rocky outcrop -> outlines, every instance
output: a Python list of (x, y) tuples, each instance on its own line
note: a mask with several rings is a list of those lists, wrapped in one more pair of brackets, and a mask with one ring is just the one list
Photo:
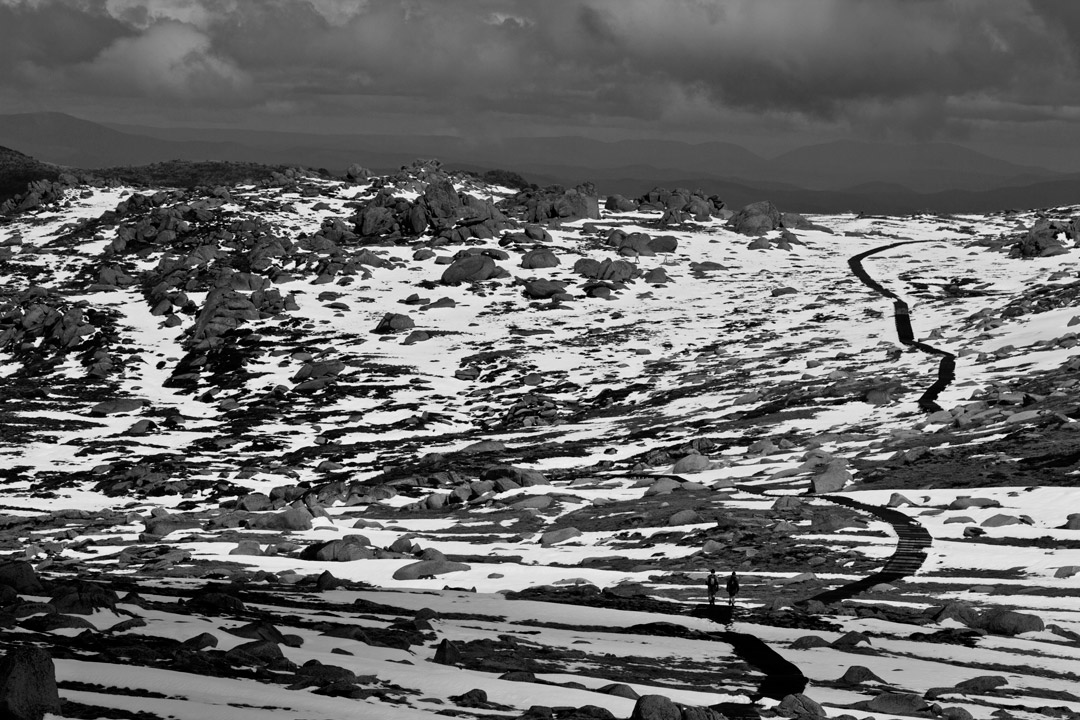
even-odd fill
[(1047, 257), (1065, 254), (1068, 252), (1062, 237), (1069, 235), (1070, 227), (1044, 217), (1038, 219), (1035, 223), (1013, 246), (1010, 251), (1010, 257), (1020, 258)]
[(551, 186), (536, 190), (526, 190), (500, 203), (508, 214), (525, 222), (538, 223), (567, 222), (584, 219), (600, 219), (599, 200), (595, 187), (590, 184), (584, 184), (569, 189), (559, 186)]
[(460, 257), (444, 270), (439, 281), (446, 285), (456, 285), (464, 283), (471, 283), (482, 282), (490, 279), (507, 276), (506, 271), (498, 266), (491, 257), (481, 254), (474, 254)]
[[(373, 184), (377, 189), (375, 196), (361, 204), (353, 217), (355, 234), (366, 240), (391, 240), (409, 237), (416, 237), (429, 233), (445, 242), (460, 243), (472, 239), (490, 239), (513, 226), (503, 212), (490, 202), (456, 190), (453, 177), (442, 171), (440, 162), (433, 160), (418, 160), (398, 173)], [(398, 189), (417, 192), (419, 196), (414, 200), (408, 200), (394, 193)]]
[(60, 715), (61, 703), (57, 687), (55, 667), (52, 658), (44, 649), (28, 645), (11, 648), (0, 662), (0, 716), (14, 720), (42, 720), (46, 713)]
[(751, 235), (760, 235), (782, 227), (782, 220), (780, 211), (769, 201), (761, 201), (747, 205), (733, 215), (728, 221), (727, 225), (736, 232)]

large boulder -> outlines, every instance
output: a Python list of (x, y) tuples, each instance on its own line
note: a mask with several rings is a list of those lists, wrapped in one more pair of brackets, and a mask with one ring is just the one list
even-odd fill
[(672, 253), (676, 251), (678, 247), (678, 239), (670, 235), (664, 235), (653, 238), (649, 241), (648, 246), (654, 253)]
[(410, 316), (397, 313), (386, 313), (380, 320), (376, 327), (371, 331), (377, 334), (390, 334), (413, 329), (416, 325)]
[(586, 278), (616, 282), (624, 282), (631, 279), (641, 271), (633, 264), (623, 260), (609, 260), (599, 261), (589, 258), (582, 258), (576, 262), (573, 268), (575, 272)]
[(785, 696), (774, 710), (783, 717), (807, 720), (826, 717), (826, 713), (821, 705), (802, 693)]
[(452, 572), (471, 570), (468, 564), (442, 559), (435, 560), (423, 560), (405, 565), (394, 572), (393, 579), (403, 581), (422, 579)]
[(541, 472), (536, 470), (505, 465), (497, 465), (485, 469), (480, 475), (480, 481), (492, 481), (498, 489), (501, 485), (500, 480), (509, 480), (518, 487), (525, 487), (550, 484), (550, 479)]
[(85, 615), (90, 615), (101, 609), (114, 609), (119, 598), (113, 590), (105, 586), (81, 580), (77, 580), (55, 587), (50, 602), (58, 613)]
[(201, 529), (201, 523), (196, 518), (164, 512), (144, 519), (145, 530), (146, 534), (159, 537), (163, 537), (175, 531), (187, 529)]
[(961, 692), (973, 694), (986, 694), (995, 690), (1008, 684), (1008, 680), (1004, 677), (1000, 676), (978, 676), (959, 682), (954, 687)]
[(1046, 218), (1040, 218), (1030, 230), (1012, 247), (1010, 257), (1046, 257), (1068, 253), (1063, 243), (1058, 237), (1062, 230)]
[(568, 540), (582, 536), (581, 531), (573, 527), (567, 527), (559, 529), (548, 531), (541, 536), (540, 542), (542, 546), (549, 547)]
[(621, 195), (617, 194), (606, 197), (604, 208), (610, 212), (635, 212), (638, 208), (638, 204), (635, 200), (627, 198)]
[(39, 595), (45, 592), (32, 565), (25, 561), (9, 561), (0, 564), (0, 585), (5, 585), (14, 589), (17, 593), (24, 594)]
[(1067, 517), (1066, 523), (1060, 527), (1060, 529), (1075, 530), (1080, 530), (1080, 513), (1070, 513)]
[(812, 487), (815, 494), (831, 493), (841, 490), (852, 477), (851, 473), (846, 470), (846, 463), (842, 460), (834, 460), (824, 467), (822, 471), (812, 477)]
[(553, 280), (541, 280), (528, 280), (523, 283), (523, 292), (528, 298), (538, 300), (551, 298), (566, 292), (567, 283)]
[(697, 453), (692, 453), (681, 458), (675, 462), (672, 471), (674, 474), (693, 473), (701, 472), (709, 469), (711, 464), (708, 457)]
[(42, 720), (46, 713), (60, 715), (61, 703), (56, 683), (55, 666), (51, 657), (45, 650), (28, 645), (11, 648), (0, 662), (0, 716), (8, 720)]
[(353, 182), (358, 182), (369, 179), (373, 175), (372, 171), (356, 163), (352, 163), (346, 170), (346, 178)]
[(629, 720), (682, 720), (682, 711), (670, 698), (660, 695), (645, 695), (638, 698)]
[(996, 609), (984, 613), (979, 617), (978, 626), (992, 634), (1011, 636), (1027, 632), (1041, 631), (1045, 629), (1043, 620), (1037, 616), (1004, 609)]
[(845, 672), (843, 676), (835, 682), (845, 685), (858, 685), (867, 682), (883, 683), (884, 681), (865, 666), (850, 666)]
[(262, 529), (288, 531), (298, 531), (311, 530), (313, 517), (310, 511), (303, 507), (290, 507), (279, 513), (271, 513), (253, 517), (248, 520), (248, 527), (255, 529)]
[(583, 219), (600, 219), (600, 206), (595, 187), (587, 183), (572, 189), (566, 189), (560, 186), (551, 186), (546, 188), (526, 190), (505, 201), (505, 206), (528, 223), (542, 223), (550, 221), (571, 221)]
[(437, 219), (455, 219), (463, 206), (457, 192), (449, 179), (443, 178), (430, 183), (425, 188), (422, 201), (430, 216)]
[(979, 624), (979, 613), (973, 606), (968, 603), (961, 601), (952, 601), (939, 608), (932, 608), (927, 611), (930, 614), (933, 621), (940, 623), (946, 620), (954, 620), (970, 628), (976, 628)]
[(894, 715), (918, 715), (931, 707), (921, 696), (909, 693), (884, 692), (870, 700), (857, 703), (852, 707), (864, 710)]
[(309, 546), (301, 552), (301, 559), (325, 562), (346, 562), (374, 557), (374, 553), (367, 538), (359, 535), (351, 535), (343, 538), (329, 541)]
[(1021, 518), (1004, 514), (997, 514), (988, 518), (981, 523), (981, 527), (988, 527), (992, 528), (1018, 524), (1024, 524), (1024, 522)]
[(478, 254), (474, 254), (459, 258), (446, 268), (441, 277), (441, 283), (448, 285), (454, 285), (465, 283), (483, 282), (503, 273), (490, 256)]
[(521, 267), (527, 269), (535, 269), (557, 267), (562, 263), (554, 251), (544, 248), (538, 248), (526, 252), (522, 258)]
[(987, 498), (975, 498), (968, 496), (959, 496), (950, 503), (947, 509), (954, 510), (962, 510), (970, 508), (992, 508), (1001, 507), (1000, 502)]
[(595, 219), (600, 219), (599, 200), (594, 191), (590, 192), (588, 188), (580, 186), (573, 189), (568, 190), (559, 198), (555, 199), (553, 204), (554, 216), (562, 220)]
[(125, 398), (119, 398), (98, 403), (91, 408), (91, 415), (100, 416), (139, 411), (147, 404), (145, 400)]
[(370, 237), (387, 234), (394, 231), (397, 227), (397, 220), (392, 209), (383, 206), (369, 205), (358, 213), (357, 231), (361, 236)]
[(781, 215), (779, 211), (770, 201), (759, 201), (746, 206), (732, 216), (727, 225), (737, 232), (745, 234), (756, 235), (764, 234), (781, 227)]

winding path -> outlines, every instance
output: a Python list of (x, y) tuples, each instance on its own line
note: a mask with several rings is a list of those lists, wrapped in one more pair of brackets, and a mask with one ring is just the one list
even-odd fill
[[(898, 539), (895, 551), (878, 572), (805, 599), (795, 604), (804, 606), (813, 601), (829, 604), (852, 598), (881, 583), (889, 583), (913, 575), (920, 569), (926, 558), (926, 549), (932, 545), (932, 536), (914, 519), (896, 509), (867, 504), (842, 495), (814, 495), (822, 499), (876, 516), (892, 526)], [(919, 407), (928, 412), (940, 411), (936, 401), (940, 394), (955, 378), (955, 355), (914, 339), (908, 304), (869, 275), (861, 263), (869, 256), (905, 245), (930, 241), (909, 240), (874, 248), (849, 258), (848, 263), (853, 273), (862, 283), (882, 296), (893, 300), (896, 331), (899, 342), (927, 354), (940, 356), (937, 378), (918, 400)], [(765, 675), (753, 699), (765, 697), (780, 699), (787, 695), (801, 693), (809, 682), (796, 665), (787, 660), (756, 636), (727, 630), (716, 635), (729, 644), (737, 655)], [(733, 612), (731, 608), (706, 606), (695, 612), (727, 625), (732, 621)], [(623, 475), (628, 478), (670, 478), (683, 483), (687, 478), (675, 474), (655, 475), (642, 473)], [(766, 497), (774, 497), (766, 491), (748, 485), (736, 485), (736, 490)], [(749, 706), (733, 705), (725, 709), (744, 717), (754, 715)]]
[(955, 355), (925, 343), (915, 340), (910, 317), (910, 308), (906, 302), (872, 278), (862, 265), (863, 260), (872, 255), (905, 245), (932, 242), (921, 240), (908, 240), (874, 248), (849, 258), (848, 263), (853, 273), (862, 283), (882, 296), (893, 300), (896, 331), (900, 343), (919, 350), (925, 353), (941, 357), (936, 380), (918, 400), (919, 407), (928, 413), (942, 410), (936, 401), (941, 392), (955, 379)]
[(813, 601), (829, 604), (851, 598), (881, 583), (889, 583), (914, 574), (920, 569), (926, 558), (926, 549), (932, 545), (932, 535), (914, 519), (895, 509), (867, 504), (845, 496), (830, 495), (818, 497), (874, 515), (892, 525), (898, 539), (895, 551), (878, 572), (858, 580), (818, 594), (800, 602), (804, 604)]
[[(932, 535), (912, 517), (892, 508), (867, 504), (842, 495), (813, 495), (815, 497), (873, 515), (891, 525), (898, 539), (895, 551), (878, 572), (797, 602), (797, 606), (805, 606), (812, 601), (830, 604), (854, 597), (881, 583), (890, 583), (917, 573), (926, 558), (926, 549), (932, 545)], [(779, 700), (787, 695), (802, 693), (808, 681), (797, 666), (784, 658), (761, 639), (753, 635), (726, 630), (715, 634), (721, 639), (731, 645), (736, 655), (765, 675), (753, 699), (768, 697)], [(725, 625), (730, 625), (734, 614), (731, 608), (722, 605), (712, 606), (705, 605), (697, 609), (693, 614), (706, 617)], [(630, 473), (616, 476), (634, 479), (648, 478), (652, 479), (667, 478), (686, 483), (688, 478), (675, 474)], [(749, 494), (767, 497), (776, 497), (763, 490), (751, 486), (737, 485), (735, 489)], [(729, 711), (739, 709), (733, 706)]]

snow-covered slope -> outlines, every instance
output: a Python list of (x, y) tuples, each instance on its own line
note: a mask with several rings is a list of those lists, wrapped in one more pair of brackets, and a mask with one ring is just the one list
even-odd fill
[[(729, 230), (725, 215), (671, 224), (671, 213), (642, 209), (538, 226), (516, 221), (511, 191), (455, 176), (457, 198), (437, 195), (450, 179), (429, 169), (348, 183), (291, 174), (275, 183), (202, 191), (79, 188), (60, 203), (0, 223), (0, 495), (7, 583), (0, 643), (39, 643), (55, 658), (65, 718), (95, 706), (183, 718), (521, 716), (533, 705), (552, 707), (561, 719), (588, 705), (630, 717), (634, 692), (745, 717), (805, 687), (830, 716), (893, 717), (936, 702), (951, 716), (1075, 717), (1080, 710), (1073, 667), (1080, 652), (1080, 529), (1076, 325), (1080, 276), (1070, 234), (1056, 255), (1011, 258), (1009, 249), (1041, 221), (1034, 213), (952, 217), (821, 216), (754, 238)], [(735, 612), (705, 604), (704, 577), (713, 568), (743, 580)], [(404, 232), (392, 223), (415, 208), (427, 208), (423, 232)], [(867, 668), (879, 679), (839, 680), (852, 665)], [(1058, 208), (1045, 216), (1065, 228), (1075, 209)], [(450, 270), (485, 276), (453, 283)], [(993, 674), (1004, 684), (962, 682)]]

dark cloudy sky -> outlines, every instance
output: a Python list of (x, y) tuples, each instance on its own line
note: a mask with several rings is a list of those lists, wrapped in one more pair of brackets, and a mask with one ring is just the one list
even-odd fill
[(481, 140), (498, 135), (579, 134), (612, 139), (643, 137), (735, 141), (766, 153), (834, 138), (936, 139), (960, 142), (998, 155), (1068, 169), (1080, 169), (1080, 0), (0, 0), (0, 112), (59, 110), (93, 120), (162, 125), (224, 126), (328, 132), (457, 134)]

